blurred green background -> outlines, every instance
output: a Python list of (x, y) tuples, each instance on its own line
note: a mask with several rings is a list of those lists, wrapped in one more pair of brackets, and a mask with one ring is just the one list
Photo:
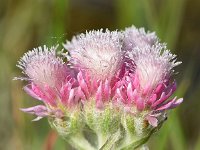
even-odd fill
[(157, 134), (153, 136), (148, 143), (151, 150), (200, 150), (200, 0), (0, 0), (0, 95), (0, 150), (69, 150), (71, 149), (49, 126), (46, 119), (36, 122), (31, 122), (33, 116), (22, 113), (18, 108), (31, 106), (39, 102), (26, 95), (22, 88), (25, 83), (11, 80), (15, 76), (20, 76), (20, 71), (15, 65), (24, 52), (37, 46), (46, 44), (50, 46), (59, 43), (63, 43), (66, 39), (70, 39), (74, 35), (91, 29), (108, 28), (112, 30), (117, 29), (123, 29), (133, 24), (138, 27), (144, 27), (151, 31), (156, 31), (161, 40), (167, 43), (172, 52), (178, 55), (178, 59), (184, 63), (175, 69), (180, 73), (176, 75), (178, 85), (178, 89), (176, 93), (179, 97), (184, 97), (184, 103), (177, 109), (170, 112), (168, 120)]

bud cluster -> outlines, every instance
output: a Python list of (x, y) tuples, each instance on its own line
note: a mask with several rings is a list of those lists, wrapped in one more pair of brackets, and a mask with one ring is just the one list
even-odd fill
[[(47, 48), (46, 46), (36, 48), (26, 53), (20, 60), (18, 65), (22, 70), (25, 76), (18, 79), (27, 80), (28, 84), (23, 88), (27, 93), (33, 97), (43, 102), (43, 105), (38, 105), (33, 107), (20, 109), (23, 111), (37, 116), (36, 121), (44, 117), (47, 117), (51, 126), (71, 144), (77, 149), (85, 149), (89, 150), (102, 149), (134, 149), (144, 144), (153, 132), (158, 129), (166, 118), (166, 111), (179, 105), (184, 100), (171, 97), (176, 89), (176, 83), (173, 78), (174, 71), (173, 68), (181, 63), (176, 61), (176, 56), (169, 51), (164, 43), (160, 43), (159, 38), (153, 33), (147, 32), (142, 28), (138, 29), (133, 26), (121, 31), (95, 30), (80, 34), (74, 37), (63, 45), (67, 52), (62, 55), (58, 55), (57, 51), (58, 47)], [(63, 60), (65, 56), (69, 59), (65, 63)]]

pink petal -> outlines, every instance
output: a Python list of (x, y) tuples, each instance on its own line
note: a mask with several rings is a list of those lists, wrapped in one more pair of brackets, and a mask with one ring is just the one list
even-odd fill
[(45, 85), (44, 90), (46, 98), (47, 103), (53, 106), (57, 105), (56, 104), (56, 100), (55, 102), (56, 97), (56, 93), (54, 89), (53, 89), (47, 85)]
[(46, 107), (47, 106), (42, 105), (38, 105), (36, 106), (35, 106), (27, 108), (23, 108), (19, 109), (22, 110), (24, 112), (36, 115), (40, 117), (43, 117), (48, 116), (48, 111)]
[(72, 104), (74, 99), (75, 93), (74, 89), (71, 89), (69, 93), (68, 103), (71, 104)]
[(132, 94), (133, 98), (133, 101), (136, 103), (139, 97), (139, 93), (138, 93), (137, 89), (135, 89)]
[(127, 89), (127, 93), (128, 101), (129, 105), (132, 101), (133, 99), (133, 91), (131, 83), (129, 83)]
[(90, 77), (87, 72), (86, 74), (85, 72), (85, 81), (90, 92), (92, 87), (91, 86), (91, 81), (90, 83), (91, 79)]
[(91, 86), (91, 90), (93, 93), (96, 92), (97, 89), (99, 84), (99, 80), (93, 80)]
[(156, 87), (155, 93), (157, 94), (162, 92), (161, 91), (164, 89), (164, 84), (162, 83), (160, 84)]
[(183, 98), (180, 98), (174, 102), (169, 108), (170, 109), (172, 109), (176, 107), (182, 103), (183, 102)]
[(140, 111), (144, 110), (145, 106), (145, 103), (143, 99), (142, 98), (138, 98), (136, 102), (137, 109)]
[(101, 81), (100, 85), (97, 90), (96, 95), (96, 101), (99, 102), (97, 101), (102, 101), (103, 100), (102, 93), (102, 83)]
[(118, 97), (123, 103), (127, 103), (127, 100), (126, 102), (127, 98), (126, 95), (122, 90), (121, 88), (117, 88), (116, 92), (117, 92)]
[(139, 80), (137, 75), (134, 76), (133, 86), (136, 88), (138, 88), (139, 84)]
[(151, 105), (155, 102), (157, 98), (157, 94), (153, 94), (147, 102), (150, 106)]
[(173, 84), (171, 88), (172, 89), (172, 93), (174, 93), (174, 91), (176, 91), (177, 86), (176, 82), (173, 82)]
[(157, 127), (158, 123), (158, 122), (157, 118), (149, 115), (145, 118), (148, 120), (149, 124), (153, 126), (153, 127)]
[(98, 88), (95, 96), (96, 98), (96, 107), (100, 109), (103, 109), (104, 105), (103, 104), (102, 89), (102, 82), (101, 82)]
[(64, 116), (63, 112), (59, 109), (58, 109), (51, 111), (52, 115), (53, 113), (55, 117), (58, 118), (62, 118)]
[(156, 109), (156, 111), (167, 110), (165, 109), (170, 109), (171, 105), (175, 102), (176, 98), (176, 96), (174, 99), (170, 100), (165, 104)]
[(77, 94), (80, 99), (85, 100), (86, 100), (86, 97), (81, 88), (82, 87), (78, 87)]
[(48, 98), (41, 89), (32, 83), (32, 90), (36, 95), (42, 99), (43, 100), (41, 101), (48, 102)]
[(26, 86), (23, 88), (25, 92), (34, 98), (39, 100), (42, 101), (42, 99), (36, 94), (35, 94), (33, 90), (27, 86)]
[(162, 93), (159, 100), (158, 100), (154, 103), (153, 103), (152, 107), (157, 107), (155, 106), (159, 105), (169, 98), (172, 94), (172, 88), (168, 94), (167, 94), (164, 92)]
[(69, 96), (69, 92), (71, 89), (71, 83), (68, 82), (68, 83), (63, 86), (62, 87), (60, 91), (61, 99), (62, 103), (67, 104), (67, 101)]
[(143, 95), (145, 95), (149, 93), (152, 88), (151, 87), (149, 83), (144, 87), (143, 91)]
[(82, 72), (79, 72), (77, 76), (78, 81), (81, 88), (87, 98), (88, 98), (89, 94), (89, 90), (87, 85), (84, 79), (83, 80)]
[(104, 89), (103, 93), (104, 91), (104, 96), (105, 100), (109, 100), (110, 98), (111, 93), (111, 89), (109, 83), (109, 82), (106, 78)]

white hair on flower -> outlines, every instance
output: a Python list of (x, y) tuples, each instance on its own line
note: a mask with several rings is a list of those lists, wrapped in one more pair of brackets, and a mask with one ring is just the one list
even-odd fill
[(102, 29), (95, 31), (95, 30), (84, 33), (86, 34), (81, 34), (73, 38), (71, 42), (68, 41), (64, 46), (69, 52), (71, 56), (71, 60), (70, 61), (77, 67), (79, 67), (85, 69), (90, 72), (91, 72), (91, 74), (102, 79), (109, 78), (111, 78), (118, 70), (121, 67), (123, 54), (121, 50), (121, 46), (120, 39), (121, 34), (116, 31), (112, 31), (106, 30), (104, 33)]
[(29, 78), (31, 80), (35, 83), (39, 85), (48, 85), (52, 87), (62, 86), (61, 85), (64, 80), (65, 80), (67, 72), (66, 67), (66, 66), (62, 60), (62, 59), (57, 57), (56, 54), (56, 48), (58, 47), (52, 47), (49, 49), (45, 44), (44, 47), (41, 47), (35, 48), (32, 50), (24, 54), (24, 55), (19, 61), (17, 66), (22, 69), (24, 74), (26, 74)]
[(174, 71), (173, 68), (181, 63), (182, 62), (176, 62), (176, 55), (170, 53), (170, 51), (166, 49), (166, 45), (157, 43), (158, 44), (152, 45), (154, 46), (145, 45), (142, 47), (137, 47), (135, 48), (131, 51), (127, 52), (128, 56), (135, 61), (136, 68), (135, 72), (138, 77), (139, 78), (141, 87), (145, 88), (147, 86), (153, 88), (156, 86), (166, 78), (170, 76), (173, 71)]
[(123, 43), (124, 41), (123, 50), (127, 51), (131, 51), (134, 47), (143, 47), (144, 45), (148, 45), (152, 46), (153, 45), (160, 40), (158, 38), (155, 33), (156, 32), (151, 32), (147, 31), (147, 33), (144, 28), (139, 28), (138, 30), (135, 26), (131, 26), (131, 27), (126, 28), (124, 32), (123, 31), (124, 35)]

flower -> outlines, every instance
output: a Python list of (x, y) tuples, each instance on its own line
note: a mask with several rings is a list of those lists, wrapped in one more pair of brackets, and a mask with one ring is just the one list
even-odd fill
[[(77, 138), (83, 142), (83, 145), (77, 145), (80, 147), (87, 145), (88, 150), (94, 147), (84, 138), (83, 134), (86, 129), (97, 134), (98, 139), (97, 150), (105, 146), (113, 146), (117, 149), (130, 147), (130, 144), (134, 148), (143, 143), (165, 120), (167, 110), (177, 107), (184, 99), (171, 98), (176, 89), (176, 83), (173, 78), (174, 72), (174, 68), (182, 62), (176, 62), (176, 56), (169, 51), (164, 43), (160, 43), (159, 39), (154, 33), (146, 32), (143, 28), (138, 29), (133, 26), (123, 31), (95, 30), (80, 34), (63, 44), (65, 49), (67, 49), (67, 54), (63, 54), (70, 60), (64, 62), (61, 57), (57, 55), (56, 51), (57, 47), (53, 47), (49, 49), (46, 46), (33, 49), (25, 54), (20, 60), (18, 65), (26, 76), (19, 79), (28, 80), (29, 84), (23, 88), (28, 94), (44, 103), (45, 104), (27, 108), (20, 109), (23, 111), (38, 116), (34, 121), (36, 121), (44, 117), (48, 117), (51, 125), (65, 138), (71, 138), (71, 142)], [(120, 146), (115, 143), (121, 139), (125, 140)]]
[(148, 45), (151, 46), (155, 45), (158, 41), (159, 43), (159, 39), (156, 35), (155, 32), (145, 32), (145, 30), (146, 29), (142, 28), (137, 29), (135, 26), (131, 26), (131, 27), (126, 28), (124, 32), (123, 31), (124, 36), (123, 43), (124, 41), (123, 48), (121, 48), (125, 51), (133, 51), (131, 50), (135, 47), (137, 47), (141, 48)]
[(93, 31), (86, 32), (86, 34), (81, 34), (77, 36), (73, 37), (72, 41), (67, 41), (67, 42), (64, 46), (69, 52), (71, 56), (70, 62), (76, 67), (82, 69), (87, 70), (87, 72), (89, 72), (98, 79), (105, 79), (114, 76), (122, 65), (122, 61), (123, 53), (121, 49), (120, 37), (121, 35), (116, 31), (112, 31), (106, 30), (104, 33), (103, 30), (96, 30), (98, 31), (93, 30)]
[(50, 49), (45, 46), (43, 48), (41, 47), (35, 48), (29, 52), (25, 53), (18, 63), (17, 67), (21, 68), (26, 77), (18, 78), (20, 79), (29, 81), (28, 85), (23, 88), (28, 94), (37, 99), (44, 102), (45, 106), (40, 105), (21, 110), (39, 116), (35, 120), (40, 119), (45, 116), (51, 115), (59, 117), (63, 116), (63, 111), (61, 111), (62, 107), (76, 103), (78, 97), (74, 95), (75, 88), (72, 86), (76, 83), (73, 79), (73, 71), (68, 68), (61, 58), (57, 57), (56, 52), (56, 47), (51, 47)]
[(41, 86), (47, 85), (51, 87), (60, 87), (63, 83), (64, 82), (67, 75), (67, 68), (61, 58), (57, 57), (56, 56), (56, 47), (51, 47), (50, 50), (44, 45), (43, 49), (42, 47), (34, 48), (33, 50), (26, 53), (24, 55), (20, 60), (18, 66), (18, 67), (22, 69), (24, 74), (28, 76), (28, 80), (32, 80), (35, 83)]
[(154, 33), (147, 33), (147, 35), (143, 29), (136, 29), (135, 27), (131, 27), (126, 29), (124, 33), (125, 34), (124, 43), (124, 51), (128, 46), (132, 45), (131, 48), (133, 49), (127, 49), (127, 54), (126, 52), (127, 57), (133, 61), (135, 65), (135, 71), (127, 76), (126, 77), (125, 82), (124, 89), (126, 97), (122, 95), (120, 91), (120, 97), (130, 103), (133, 101), (139, 111), (147, 109), (149, 111), (146, 117), (150, 124), (157, 127), (157, 121), (156, 117), (163, 112), (168, 109), (174, 108), (180, 104), (184, 100), (181, 98), (177, 100), (175, 98), (169, 99), (176, 89), (176, 84), (174, 80), (173, 82), (172, 76), (174, 72), (173, 68), (182, 63), (176, 61), (176, 55), (171, 54), (171, 52), (166, 48), (166, 44), (160, 43), (158, 39)]

